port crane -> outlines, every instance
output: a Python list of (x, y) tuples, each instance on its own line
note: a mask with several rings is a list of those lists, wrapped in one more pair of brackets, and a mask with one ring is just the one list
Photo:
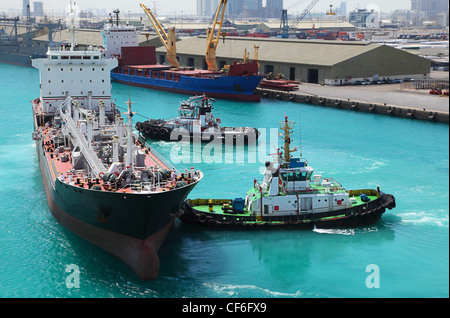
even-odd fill
[(283, 38), (287, 38), (289, 34), (289, 30), (297, 27), (300, 21), (304, 20), (303, 19), (312, 9), (318, 2), (320, 0), (312, 0), (307, 6), (297, 17), (290, 25), (288, 25), (287, 20), (287, 9), (282, 10), (282, 14), (280, 26), (281, 36)]
[[(208, 70), (213, 71), (217, 71), (218, 67), (216, 61), (216, 49), (219, 42), (219, 38), (221, 34), (221, 29), (223, 22), (226, 6), (228, 0), (221, 0), (217, 8), (212, 28), (208, 28), (206, 36), (207, 36), (206, 61), (208, 68)], [(216, 35), (214, 34), (216, 26), (218, 26), (218, 30)]]
[(326, 12), (326, 15), (336, 15), (336, 13), (332, 11), (333, 4), (328, 5), (330, 6), (329, 12)]
[(167, 57), (172, 67), (179, 68), (180, 65), (176, 56), (176, 44), (175, 27), (168, 27), (167, 33), (157, 19), (151, 10), (141, 3), (140, 5), (148, 17), (161, 41), (165, 47), (167, 51)]

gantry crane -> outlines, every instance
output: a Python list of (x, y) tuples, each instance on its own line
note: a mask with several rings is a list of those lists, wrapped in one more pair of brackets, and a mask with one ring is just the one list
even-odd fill
[(176, 56), (176, 44), (175, 27), (169, 27), (167, 33), (165, 31), (151, 10), (141, 3), (140, 5), (144, 11), (147, 15), (161, 41), (164, 45), (167, 51), (167, 57), (169, 61), (171, 66), (174, 67), (179, 68), (180, 65)]
[[(225, 11), (226, 5), (228, 0), (221, 0), (217, 8), (212, 28), (208, 28), (207, 33), (206, 62), (209, 70), (213, 71), (217, 71), (218, 67), (216, 61), (216, 49), (219, 41), (219, 37), (221, 34), (221, 29), (223, 22)], [(218, 30), (216, 36), (214, 35), (215, 31), (216, 25), (218, 25)]]

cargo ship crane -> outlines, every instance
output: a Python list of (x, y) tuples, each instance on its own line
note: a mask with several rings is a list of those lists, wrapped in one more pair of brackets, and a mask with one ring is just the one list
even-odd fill
[(153, 26), (161, 41), (165, 47), (167, 51), (167, 57), (172, 67), (179, 68), (180, 65), (176, 56), (176, 44), (175, 27), (169, 27), (167, 34), (151, 10), (141, 3), (140, 5), (144, 11), (147, 15)]
[[(217, 71), (218, 67), (216, 61), (216, 50), (219, 40), (220, 33), (223, 22), (226, 5), (228, 0), (221, 0), (217, 8), (212, 28), (208, 28), (207, 33), (207, 42), (206, 57), (206, 61), (208, 68), (208, 70), (213, 71)], [(215, 29), (218, 24), (218, 31), (215, 37), (214, 33)], [(220, 16), (220, 21), (219, 19)]]

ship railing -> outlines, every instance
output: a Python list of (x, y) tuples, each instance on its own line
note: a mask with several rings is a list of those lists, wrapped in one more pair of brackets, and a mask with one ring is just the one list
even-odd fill
[(149, 151), (150, 152), (162, 163), (170, 170), (175, 170), (176, 174), (180, 176), (180, 172), (166, 159), (153, 148), (150, 145), (145, 139), (146, 138), (141, 135), (139, 137), (139, 142), (143, 144)]
[(171, 181), (167, 181), (163, 180), (165, 181), (145, 182), (133, 182), (126, 185), (116, 191), (117, 192), (127, 192), (128, 188), (131, 192), (152, 192), (154, 193), (159, 192), (166, 191), (172, 188), (173, 187), (173, 183)]
[(328, 179), (328, 180), (331, 184), (332, 185), (331, 188), (335, 188), (337, 190), (344, 190), (346, 189), (341, 186), (343, 185), (338, 182), (332, 177), (331, 177), (329, 178)]

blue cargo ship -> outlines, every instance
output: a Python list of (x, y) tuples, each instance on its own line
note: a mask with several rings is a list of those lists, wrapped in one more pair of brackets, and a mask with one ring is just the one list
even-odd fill
[(111, 78), (116, 81), (124, 84), (172, 92), (191, 95), (205, 95), (209, 97), (241, 100), (250, 101), (260, 101), (260, 97), (254, 91), (264, 77), (264, 75), (258, 73), (258, 65), (257, 61), (249, 61), (245, 63), (238, 63), (236, 62), (229, 66), (228, 72), (201, 70), (190, 68), (174, 68), (164, 65), (155, 64), (156, 58), (155, 47), (122, 47), (121, 55), (119, 59), (119, 66), (111, 72)]
[(202, 70), (189, 67), (175, 67), (156, 63), (156, 51), (154, 46), (139, 46), (136, 27), (109, 23), (105, 27), (102, 33), (103, 39), (103, 44), (106, 49), (106, 57), (118, 58), (118, 67), (111, 72), (111, 79), (124, 84), (184, 94), (191, 95), (205, 95), (209, 97), (259, 102), (261, 98), (254, 91), (265, 76), (258, 73), (258, 61), (233, 62), (225, 71)]
[[(210, 97), (242, 100), (251, 101), (260, 101), (259, 95), (255, 94), (254, 92), (264, 76), (256, 74), (248, 75), (230, 75), (232, 64), (228, 73), (214, 72), (213, 71), (180, 69), (174, 70), (162, 65), (127, 65), (119, 67), (112, 71), (111, 78), (118, 82), (130, 85), (190, 95), (206, 95)], [(253, 64), (245, 65), (245, 69), (252, 68)]]

